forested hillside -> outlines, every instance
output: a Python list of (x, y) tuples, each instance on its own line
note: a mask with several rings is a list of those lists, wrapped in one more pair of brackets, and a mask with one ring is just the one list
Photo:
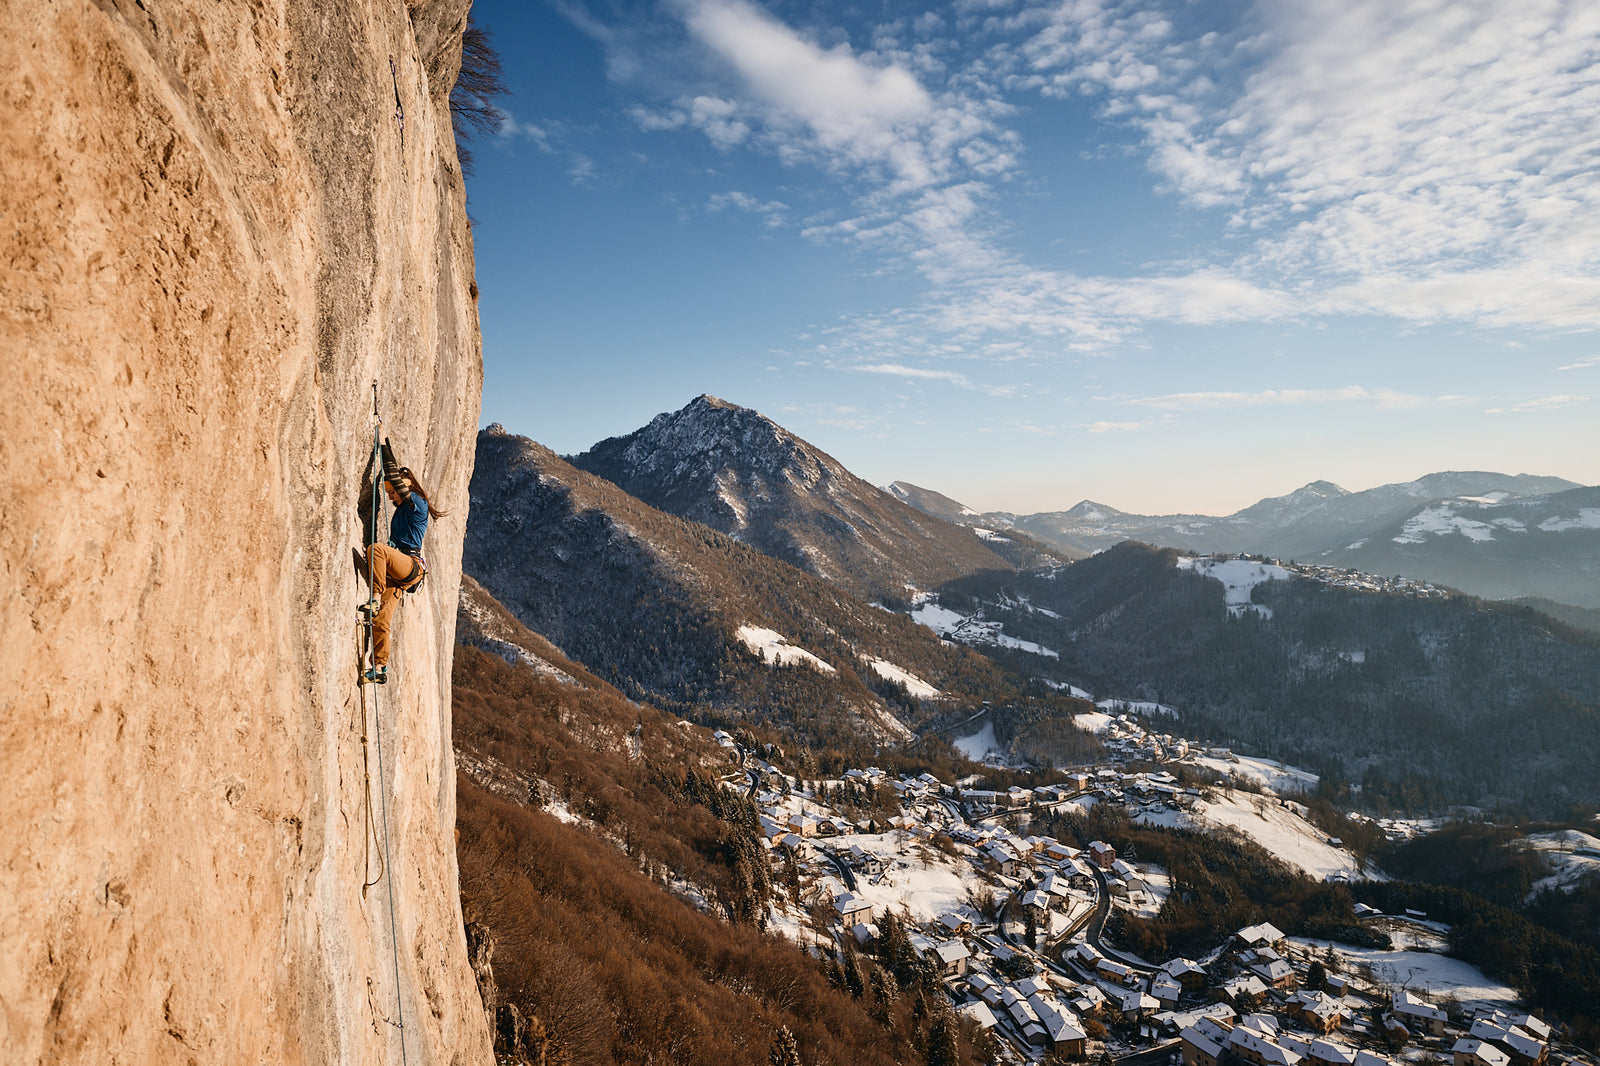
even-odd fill
[(1043, 573), (970, 577), (943, 587), (939, 599), (950, 608), (1004, 621), (1006, 633), (1059, 651), (1059, 659), (1009, 652), (1013, 664), (1108, 695), (1157, 701), (1180, 709), (1183, 734), (1276, 755), (1324, 773), (1328, 790), (1349, 787), (1349, 800), (1377, 809), (1421, 809), (1454, 804), (1565, 814), (1571, 804), (1600, 802), (1600, 779), (1593, 773), (1592, 753), (1600, 749), (1600, 640), (1532, 610), (1454, 595), (1425, 598), (1347, 588), (1304, 578), (1256, 585), (1254, 597), (1272, 616), (1247, 610), (1236, 618), (1225, 608), (1223, 584), (1176, 566), (1179, 554), (1130, 542), (1067, 568)]
[[(480, 434), (464, 567), (520, 620), (631, 697), (688, 715), (777, 726), (814, 746), (853, 750), (908, 738), (908, 729), (987, 699), (1004, 703), (1018, 697), (1015, 681), (974, 650), (948, 645), (906, 617), (858, 601), (838, 588), (702, 525), (657, 511), (602, 479), (578, 470), (534, 442), (491, 429)], [(753, 648), (739, 636), (740, 627), (760, 627), (787, 640), (782, 648)], [(939, 693), (921, 699), (893, 676), (896, 668)]]
[(943, 1066), (972, 1066), (975, 1033), (936, 995), (910, 983), (862, 997), (832, 986), (824, 966), (791, 941), (761, 929), (765, 903), (776, 893), (749, 800), (719, 783), (735, 766), (705, 732), (628, 699), (509, 618), (470, 586), (463, 600), (454, 675), (458, 848), (464, 911), (480, 945), (488, 942), (502, 1063), (760, 1064), (791, 1059), (769, 1057), (791, 1037), (801, 1062), (885, 1064), (929, 1061), (936, 1052)]

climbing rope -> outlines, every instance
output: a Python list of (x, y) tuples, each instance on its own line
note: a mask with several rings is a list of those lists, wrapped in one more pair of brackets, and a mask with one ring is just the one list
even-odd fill
[[(363, 760), (365, 778), (367, 769), (367, 688), (372, 688), (373, 739), (378, 749), (383, 865), (377, 879), (387, 881), (388, 905), (396, 999), (396, 1018), (383, 1021), (399, 1030), (402, 1064), (407, 1061), (405, 1043), (393, 871), (390, 850), (386, 782), (381, 735), (381, 711), (376, 685), (369, 685), (364, 675), (358, 684), (361, 691)], [(380, 486), (381, 479), (381, 421), (378, 410), (377, 380), (372, 382), (373, 398), (373, 450), (368, 466), (373, 472), (370, 546), (377, 543), (382, 513)], [(368, 653), (375, 652), (372, 630), (374, 611), (368, 610), (364, 624)], [(368, 550), (369, 597), (375, 590), (375, 553)], [(367, 824), (371, 825), (370, 778), (366, 779)], [(363, 884), (363, 899), (368, 888), (376, 884), (377, 880)], [(364, 853), (363, 880), (367, 875), (367, 861)]]

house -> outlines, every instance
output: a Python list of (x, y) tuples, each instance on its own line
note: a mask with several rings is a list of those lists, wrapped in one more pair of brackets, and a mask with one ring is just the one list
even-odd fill
[(863, 947), (880, 936), (880, 931), (875, 923), (861, 922), (854, 926), (852, 933), (858, 945)]
[(1153, 976), (1150, 987), (1150, 992), (1161, 1004), (1163, 1008), (1171, 1009), (1177, 1006), (1182, 993), (1182, 986), (1176, 978), (1165, 972), (1159, 972)]
[(1104, 979), (1117, 982), (1127, 986), (1138, 981), (1138, 975), (1129, 966), (1102, 957), (1095, 964), (1096, 973)]
[(982, 1030), (988, 1030), (994, 1028), (998, 1021), (987, 1003), (979, 1001), (963, 1004), (957, 1009), (962, 1013), (973, 1019)]
[(967, 982), (969, 990), (987, 1004), (991, 1006), (998, 1005), (1001, 1001), (1003, 986), (988, 974), (978, 972), (969, 974)]
[(1513, 1066), (1542, 1066), (1547, 1054), (1547, 1045), (1517, 1026), (1505, 1027), (1488, 1018), (1480, 1018), (1473, 1023), (1469, 1033), (1470, 1037), (1492, 1043), (1510, 1056)]
[(1218, 1066), (1218, 1062), (1227, 1048), (1232, 1027), (1215, 1019), (1202, 1017), (1183, 1029), (1180, 1035), (1182, 1046), (1183, 1066)]
[(1351, 989), (1351, 983), (1349, 978), (1335, 973), (1327, 973), (1326, 978), (1326, 988), (1328, 993), (1336, 997), (1344, 997)]
[(1276, 1039), (1241, 1023), (1229, 1032), (1229, 1047), (1236, 1056), (1257, 1066), (1297, 1066), (1301, 1061), (1301, 1056), (1279, 1044)]
[(1444, 1011), (1412, 995), (1409, 991), (1401, 990), (1394, 994), (1391, 1008), (1394, 1015), (1413, 1033), (1424, 1032), (1434, 1036), (1443, 1036), (1447, 1017)]
[(1298, 978), (1292, 966), (1270, 947), (1263, 947), (1251, 952), (1247, 952), (1240, 957), (1240, 961), (1245, 964), (1249, 971), (1260, 977), (1268, 986), (1282, 990), (1293, 989)]
[(884, 861), (878, 856), (865, 850), (859, 845), (853, 844), (843, 858), (845, 862), (853, 868), (871, 876), (879, 874), (884, 870)]
[(1041, 918), (1048, 913), (1052, 899), (1048, 893), (1035, 889), (1024, 894), (1021, 899), (1022, 905), (1026, 908), (1037, 918)]
[(983, 852), (985, 858), (992, 869), (1004, 876), (1013, 877), (1017, 875), (1019, 864), (1017, 858), (1003, 847), (997, 844), (990, 844)]
[(958, 940), (940, 943), (934, 947), (933, 955), (940, 972), (943, 976), (957, 976), (965, 974), (971, 954), (965, 944)]
[(1205, 970), (1197, 963), (1184, 958), (1175, 958), (1162, 965), (1161, 970), (1178, 981), (1185, 992), (1194, 992), (1204, 988), (1207, 976)]
[(1118, 1009), (1121, 1016), (1126, 1022), (1145, 1018), (1160, 1008), (1160, 1003), (1152, 996), (1138, 989), (1133, 989), (1123, 994), (1118, 1003)]
[(1245, 946), (1254, 948), (1263, 947), (1273, 947), (1284, 939), (1285, 934), (1268, 922), (1243, 928), (1237, 932), (1236, 936)]
[(1049, 1044), (1057, 1054), (1069, 1057), (1082, 1057), (1086, 1050), (1087, 1034), (1078, 1024), (1074, 1015), (1052, 999), (1042, 996), (1030, 997), (1029, 1002), (1046, 1032)]
[(1074, 989), (1070, 998), (1070, 1003), (1073, 1009), (1081, 1016), (1090, 1016), (1100, 1013), (1106, 1005), (1106, 994), (1097, 984), (1084, 984)]
[(1315, 1032), (1326, 1034), (1333, 1032), (1342, 1024), (1348, 1012), (1342, 1000), (1320, 991), (1301, 991), (1291, 998), (1290, 1006), (1296, 1013), (1300, 1021)]
[(1337, 1043), (1324, 1039), (1315, 1039), (1310, 1042), (1309, 1050), (1304, 1054), (1304, 1066), (1354, 1066), (1355, 1052)]
[(1218, 990), (1222, 998), (1237, 1008), (1244, 999), (1257, 1000), (1267, 992), (1267, 985), (1254, 973), (1239, 976), (1223, 984)]
[(1387, 1057), (1365, 1050), (1357, 1050), (1355, 1058), (1355, 1066), (1395, 1066), (1394, 1062)]
[(860, 923), (870, 921), (873, 906), (871, 902), (848, 892), (844, 892), (836, 896), (833, 903), (834, 909), (845, 928), (851, 928)]
[(1112, 846), (1102, 841), (1096, 840), (1090, 843), (1087, 850), (1092, 861), (1101, 869), (1109, 870), (1114, 867), (1116, 860), (1116, 852)]
[(952, 935), (965, 935), (972, 933), (973, 923), (969, 918), (956, 912), (947, 912), (939, 916), (938, 922), (941, 927)]
[(1468, 1037), (1464, 1037), (1457, 1040), (1451, 1050), (1454, 1066), (1510, 1066), (1510, 1056), (1503, 1050), (1485, 1041)]

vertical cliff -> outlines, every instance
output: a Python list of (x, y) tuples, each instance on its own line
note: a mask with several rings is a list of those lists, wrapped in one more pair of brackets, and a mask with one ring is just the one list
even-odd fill
[[(0, 1060), (9, 1062), (391, 1063), (423, 1063), (489, 1063), (488, 1033), (467, 959), (456, 890), (448, 673), (481, 378), (471, 244), (447, 107), (469, 0), (9, 0), (0, 45), (0, 574)], [(391, 944), (386, 888), (368, 846), (354, 606), (364, 597), (350, 554), (362, 539), (355, 506), (369, 454), (374, 378), (388, 436), (452, 514), (429, 529), (430, 580), (399, 612), (394, 679), (381, 693), (383, 777), (371, 748), (373, 802), (387, 795), (398, 939)]]

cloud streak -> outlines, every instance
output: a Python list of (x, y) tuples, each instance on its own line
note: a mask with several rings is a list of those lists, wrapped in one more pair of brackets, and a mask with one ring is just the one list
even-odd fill
[(1383, 408), (1414, 408), (1430, 402), (1424, 398), (1388, 389), (1372, 389), (1361, 386), (1348, 386), (1337, 389), (1273, 389), (1250, 392), (1236, 391), (1187, 392), (1129, 399), (1121, 402), (1131, 406), (1138, 406), (1173, 412), (1187, 412), (1255, 409), (1273, 407), (1354, 403)]

